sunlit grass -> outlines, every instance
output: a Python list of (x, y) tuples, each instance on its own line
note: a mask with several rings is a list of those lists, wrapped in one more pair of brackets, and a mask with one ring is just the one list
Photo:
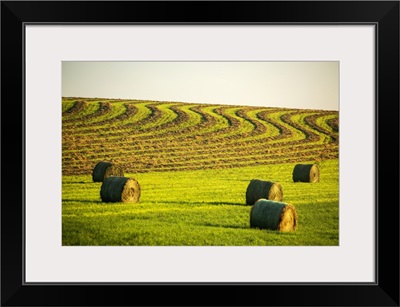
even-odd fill
[[(292, 174), (294, 163), (280, 164), (213, 170), (154, 172), (130, 174), (125, 176), (137, 179), (141, 186), (141, 197), (139, 203), (128, 204), (124, 203), (102, 203), (100, 197), (101, 183), (92, 182), (91, 175), (63, 176), (62, 195), (62, 245), (120, 245), (219, 246), (290, 245), (324, 245), (335, 246), (339, 244), (339, 220), (338, 159), (320, 162), (321, 181), (317, 183), (292, 183)], [(299, 217), (298, 229), (291, 233), (282, 233), (275, 231), (249, 228), (250, 206), (245, 205), (245, 192), (250, 180), (255, 178), (280, 182), (283, 188), (284, 201), (295, 206)]]

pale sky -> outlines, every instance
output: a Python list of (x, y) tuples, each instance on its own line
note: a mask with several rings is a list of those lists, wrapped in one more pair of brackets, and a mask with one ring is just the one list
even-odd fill
[(69, 97), (137, 99), (145, 100), (240, 105), (310, 109), (339, 110), (339, 62), (201, 62), (86, 62), (64, 61), (62, 65), (62, 97)]

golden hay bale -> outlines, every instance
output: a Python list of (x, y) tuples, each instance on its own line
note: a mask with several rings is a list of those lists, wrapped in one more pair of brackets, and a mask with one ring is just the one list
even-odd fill
[(122, 167), (113, 163), (101, 161), (97, 163), (94, 169), (92, 174), (92, 178), (94, 182), (103, 182), (104, 179), (110, 176), (124, 176), (124, 173)]
[(100, 195), (103, 202), (116, 202), (135, 203), (139, 202), (140, 197), (141, 193), (141, 188), (138, 181), (136, 179), (132, 178), (113, 176), (105, 178), (101, 186)]
[(283, 197), (283, 190), (281, 184), (277, 182), (274, 182), (257, 179), (252, 179), (249, 184), (246, 191), (246, 205), (253, 205), (258, 199), (263, 198), (278, 201), (282, 201)]
[(294, 167), (292, 176), (294, 182), (308, 182), (312, 183), (319, 182), (320, 178), (319, 166), (316, 164), (298, 164)]
[(293, 205), (281, 202), (273, 201), (265, 199), (259, 199), (252, 207), (250, 213), (250, 227), (253, 228), (276, 230), (283, 232), (295, 231), (297, 227), (298, 221), (298, 217), (296, 209)]

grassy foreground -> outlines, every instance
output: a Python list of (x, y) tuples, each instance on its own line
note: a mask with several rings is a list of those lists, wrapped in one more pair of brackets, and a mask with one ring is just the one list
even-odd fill
[[(89, 246), (248, 246), (337, 246), (339, 242), (339, 196), (338, 159), (320, 161), (320, 183), (293, 183), (292, 172), (296, 163), (292, 163), (242, 167), (216, 170), (196, 170), (135, 173), (124, 174), (128, 177), (135, 178), (141, 186), (141, 195), (139, 203), (130, 204), (124, 203), (102, 203), (100, 197), (101, 183), (93, 182), (91, 174), (81, 175), (64, 175), (62, 185), (62, 245), (67, 246), (72, 245)], [(281, 183), (283, 190), (283, 202), (292, 204), (296, 208), (298, 215), (298, 226), (295, 232), (288, 233), (250, 228), (250, 206), (246, 206), (245, 193), (250, 180), (255, 178)]]

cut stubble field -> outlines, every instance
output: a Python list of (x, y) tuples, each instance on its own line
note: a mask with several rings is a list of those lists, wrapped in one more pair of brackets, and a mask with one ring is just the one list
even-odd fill
[[(162, 102), (72, 98), (63, 98), (62, 207), (62, 245), (67, 246), (75, 245), (82, 246), (337, 246), (339, 242), (339, 208), (338, 111), (287, 109)], [(297, 231), (285, 232), (250, 227), (250, 206), (246, 204), (246, 190), (251, 180), (257, 178), (282, 184), (284, 202), (294, 206), (298, 214)], [(136, 203), (106, 203), (101, 201), (100, 192), (102, 182), (92, 182), (92, 171), (98, 161), (112, 161), (122, 166), (126, 177), (134, 178), (139, 182), (141, 189), (140, 201)], [(296, 163), (311, 163), (319, 165), (320, 181), (315, 183), (293, 182), (292, 173)]]

